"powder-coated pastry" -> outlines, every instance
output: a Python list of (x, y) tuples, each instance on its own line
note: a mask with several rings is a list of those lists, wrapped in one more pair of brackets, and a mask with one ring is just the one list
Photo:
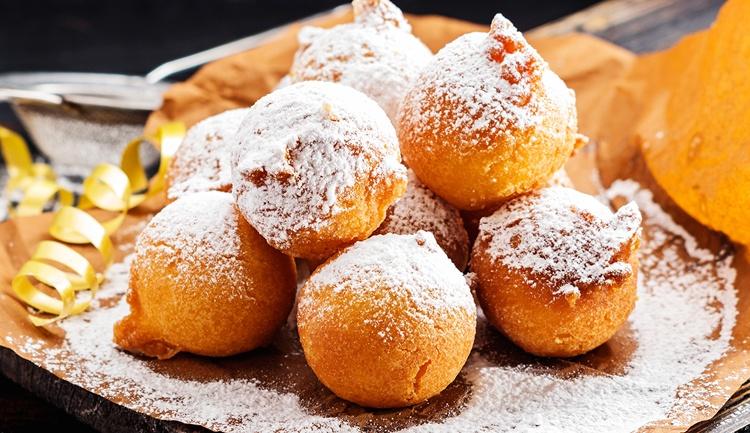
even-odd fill
[(319, 267), (300, 290), (297, 317), (300, 340), (308, 363), (322, 383), (340, 397), (364, 406), (381, 408), (400, 407), (415, 404), (439, 393), (455, 379), (470, 353), (474, 340), (476, 321), (476, 307), (464, 277), (453, 265), (429, 232), (419, 232), (413, 235), (380, 234), (355, 244)]
[(429, 188), (450, 203), (463, 210), (480, 210), (494, 207), (511, 197), (541, 186), (566, 162), (576, 148), (585, 142), (577, 132), (577, 118), (574, 94), (530, 45), (508, 20), (498, 14), (493, 21), (489, 33), (469, 33), (448, 44), (436, 54), (404, 98), (398, 115), (397, 128), (405, 162)]
[(391, 119), (395, 118), (401, 100), (409, 87), (421, 70), (432, 59), (432, 53), (419, 39), (412, 35), (410, 26), (399, 9), (388, 0), (354, 0), (353, 5), (355, 19), (353, 23), (339, 25), (329, 29), (306, 27), (301, 30), (299, 36), (300, 46), (285, 82), (291, 83), (309, 80), (331, 81), (350, 86), (364, 93), (376, 101), (385, 111)]
[(564, 187), (548, 187), (510, 200), (490, 216), (481, 220), (480, 232), (472, 252), (471, 267), (476, 276), (478, 298), (489, 321), (499, 330), (524, 350), (535, 355), (566, 357), (582, 354), (606, 342), (624, 323), (635, 305), (641, 214), (634, 203), (621, 207), (615, 214), (591, 196)]
[(202, 192), (188, 195), (171, 203), (153, 218), (138, 237), (132, 262), (127, 298), (131, 313), (116, 324), (114, 330), (114, 342), (125, 350), (162, 359), (171, 357), (180, 351), (210, 356), (227, 356), (251, 350), (269, 343), (277, 330), (285, 323), (293, 303), (296, 286), (296, 274), (293, 260), (270, 247), (237, 210), (230, 194), (222, 192)]
[(231, 178), (230, 151), (236, 131), (247, 113), (247, 109), (235, 109), (226, 111), (203, 120), (190, 128), (174, 155), (166, 175), (167, 191), (167, 198), (171, 201), (187, 194), (208, 191), (231, 191)]
[(240, 127), (232, 154), (233, 193), (240, 210), (253, 227), (274, 247), (292, 256), (309, 259), (323, 259), (358, 240), (368, 238), (384, 220), (386, 211), (406, 190), (406, 169), (400, 162), (400, 153), (394, 128), (381, 108), (361, 92), (340, 84), (307, 80), (278, 90), (256, 102)]
[(469, 239), (460, 214), (458, 210), (440, 198), (417, 179), (413, 172), (409, 169), (409, 178), (406, 193), (389, 209), (385, 220), (375, 233), (380, 234), (392, 233), (401, 234), (414, 234), (421, 230), (431, 232), (439, 244), (458, 269), (463, 271), (467, 265), (469, 252)]

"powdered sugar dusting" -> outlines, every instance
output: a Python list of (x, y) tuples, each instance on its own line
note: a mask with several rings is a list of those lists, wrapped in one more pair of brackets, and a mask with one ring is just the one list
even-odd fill
[[(468, 250), (468, 235), (464, 227), (459, 211), (444, 201), (420, 182), (412, 170), (408, 170), (408, 183), (406, 193), (390, 208), (385, 220), (375, 233), (382, 234), (390, 233), (399, 234), (413, 234), (420, 230), (432, 232), (437, 241), (446, 251), (464, 251), (464, 255)], [(465, 265), (466, 257), (462, 258)]]
[[(96, 387), (102, 396), (112, 399), (133, 409), (164, 419), (178, 420), (184, 423), (200, 425), (210, 429), (227, 433), (273, 431), (286, 430), (290, 425), (298, 432), (351, 432), (355, 430), (335, 418), (325, 418), (310, 415), (303, 410), (296, 395), (265, 389), (253, 380), (236, 379), (217, 381), (184, 380), (162, 374), (152, 368), (152, 364), (115, 348), (112, 342), (112, 330), (115, 322), (128, 313), (128, 307), (124, 297), (112, 308), (96, 308), (85, 315), (69, 318), (61, 324), (66, 333), (65, 343), (58, 349), (44, 349), (45, 369), (63, 372), (68, 381), (89, 389)], [(102, 289), (102, 294), (108, 297), (122, 296), (127, 285), (129, 259), (123, 264), (113, 265), (108, 274), (108, 280)], [(31, 353), (43, 350), (31, 340), (23, 346)], [(75, 353), (74, 360), (64, 355), (65, 351)], [(71, 362), (77, 365), (71, 369)]]
[(247, 113), (248, 109), (234, 109), (216, 115), (203, 120), (190, 128), (178, 149), (172, 162), (168, 173), (169, 183), (167, 194), (169, 199), (173, 200), (190, 193), (206, 191), (229, 191), (231, 187), (230, 147), (238, 127)]
[[(401, 123), (407, 123), (413, 130), (402, 133), (424, 136), (435, 132), (435, 119), (447, 118), (456, 119), (450, 124), (441, 125), (448, 134), (463, 137), (462, 142), (488, 145), (494, 139), (511, 131), (543, 127), (542, 122), (547, 107), (571, 110), (570, 122), (575, 122), (574, 110), (575, 102), (573, 94), (549, 68), (547, 64), (507, 19), (498, 13), (494, 19), (489, 33), (468, 33), (448, 44), (438, 52), (431, 63), (427, 65), (408, 94), (399, 114)], [(541, 100), (548, 96), (557, 104), (546, 104)], [(461, 149), (467, 152), (471, 152), (471, 148)]]
[(339, 84), (312, 81), (292, 85), (276, 91), (257, 101), (240, 127), (232, 154), (233, 166), (233, 191), (239, 207), (251, 224), (273, 245), (282, 249), (289, 246), (290, 233), (306, 230), (319, 230), (331, 225), (331, 216), (346, 210), (341, 204), (342, 199), (356, 182), (367, 182), (372, 185), (406, 179), (406, 170), (400, 162), (400, 154), (395, 131), (382, 109), (373, 101), (358, 91)]
[(555, 172), (550, 178), (547, 182), (547, 186), (558, 186), (562, 187), (573, 188), (574, 186), (572, 181), (568, 175), (564, 167)]
[[(318, 269), (310, 278), (305, 286), (305, 290), (312, 292), (322, 287), (332, 288), (335, 292), (347, 290), (360, 291), (386, 290), (401, 291), (415, 304), (412, 313), (424, 315), (427, 320), (457, 308), (473, 312), (475, 308), (474, 302), (462, 273), (455, 268), (435, 240), (431, 233), (420, 231), (415, 234), (407, 235), (387, 234), (374, 236), (366, 240), (358, 242)], [(299, 309), (314, 309), (320, 306), (305, 304), (313, 298), (309, 296), (300, 300)]]
[[(137, 238), (135, 250), (138, 258), (147, 262), (150, 255), (157, 254), (163, 259), (169, 258), (176, 267), (180, 276), (203, 279), (211, 281), (217, 273), (235, 272), (243, 267), (237, 264), (240, 248), (240, 239), (238, 235), (238, 226), (241, 217), (235, 207), (231, 194), (214, 191), (186, 195), (167, 206), (154, 216)], [(196, 273), (192, 269), (209, 269), (213, 272)], [(231, 296), (233, 292), (230, 286), (227, 290), (227, 295)]]
[(330, 29), (307, 27), (302, 29), (299, 34), (300, 46), (289, 74), (289, 82), (316, 80), (336, 82), (353, 87), (371, 97), (383, 108), (390, 118), (394, 119), (403, 96), (411, 83), (432, 57), (430, 50), (418, 39), (410, 33), (410, 27), (400, 10), (388, 0), (357, 0), (353, 2), (355, 13), (355, 22), (336, 26)]
[(354, 0), (352, 3), (356, 23), (372, 27), (392, 27), (399, 28), (407, 32), (411, 32), (411, 27), (404, 17), (402, 11), (389, 0)]
[(488, 240), (488, 252), (492, 258), (511, 268), (529, 270), (558, 284), (557, 293), (572, 293), (580, 285), (605, 284), (618, 276), (628, 275), (633, 272), (628, 263), (615, 260), (624, 245), (636, 235), (641, 223), (641, 215), (634, 203), (621, 207), (615, 214), (593, 197), (568, 188), (551, 186), (509, 201), (492, 215), (481, 220), (479, 238)]

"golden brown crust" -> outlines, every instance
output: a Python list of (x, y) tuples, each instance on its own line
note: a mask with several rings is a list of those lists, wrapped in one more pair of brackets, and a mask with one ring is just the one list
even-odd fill
[[(460, 273), (454, 269), (433, 238), (426, 231), (415, 235), (383, 235), (370, 238), (335, 256), (319, 267), (300, 291), (297, 318), (299, 336), (308, 363), (322, 383), (340, 397), (364, 406), (380, 408), (403, 407), (421, 402), (439, 393), (455, 379), (471, 351), (475, 335), (476, 312), (469, 289)], [(363, 251), (363, 261), (352, 260), (352, 249), (368, 243), (390, 241), (398, 238), (423, 242), (400, 259), (412, 274), (400, 273), (394, 278), (412, 286), (391, 285), (394, 279), (384, 274), (393, 266), (386, 261), (372, 268), (372, 259), (379, 252)], [(431, 281), (419, 275), (429, 269), (447, 273), (438, 279), (443, 285), (439, 288), (432, 283), (423, 286), (418, 282)], [(326, 279), (335, 274), (334, 282)]]
[(475, 243), (471, 260), (471, 269), (476, 274), (477, 296), (483, 310), (490, 323), (525, 351), (540, 356), (569, 357), (585, 353), (609, 340), (626, 320), (633, 309), (636, 302), (639, 235), (635, 234), (612, 258), (612, 262), (624, 262), (629, 264), (632, 273), (610, 277), (606, 283), (577, 284), (578, 291), (564, 294), (559, 292), (560, 282), (552, 282), (548, 276), (533, 273), (528, 269), (510, 267), (493, 258), (489, 250), (490, 238), (481, 236)]
[(561, 168), (581, 141), (578, 135), (574, 95), (506, 19), (498, 15), (489, 34), (470, 33), (441, 49), (404, 98), (399, 112), (397, 129), (404, 159), (426, 185), (451, 204), (463, 210), (477, 210), (490, 208), (513, 196), (542, 186), (553, 173)]
[(284, 324), (292, 306), (296, 286), (295, 269), (293, 260), (270, 247), (260, 235), (235, 211), (237, 232), (229, 235), (239, 238), (239, 252), (230, 259), (209, 255), (195, 261), (181, 260), (171, 248), (164, 248), (148, 237), (148, 226), (137, 247), (148, 254), (138, 254), (131, 265), (130, 284), (127, 300), (131, 309), (131, 313), (116, 324), (114, 330), (114, 342), (126, 350), (162, 359), (171, 357), (181, 351), (210, 356), (227, 356), (247, 351), (268, 344), (277, 330)]
[[(413, 126), (401, 122), (398, 130), (403, 156), (406, 162), (430, 188), (447, 201), (460, 209), (477, 210), (495, 207), (512, 196), (543, 186), (548, 178), (566, 162), (574, 150), (574, 140), (558, 141), (556, 136), (548, 136), (521, 131), (512, 131), (513, 141), (509, 142), (507, 136), (502, 135), (495, 138), (490, 147), (465, 154), (456, 149), (455, 144), (464, 141), (457, 132), (447, 132), (444, 127), (438, 125), (434, 134), (420, 136), (406, 132)], [(562, 117), (555, 117), (544, 121), (550, 124), (562, 124), (566, 120)], [(442, 125), (450, 124), (456, 120), (451, 115), (440, 119)], [(433, 151), (427, 155), (422, 149), (429, 148)], [(444, 111), (452, 111), (447, 106)], [(433, 155), (442, 155), (439, 159)]]
[(459, 270), (463, 271), (467, 265), (469, 253), (469, 238), (459, 211), (436, 195), (417, 179), (413, 172), (409, 169), (409, 180), (404, 196), (389, 208), (384, 221), (374, 234), (384, 234), (388, 233), (403, 234), (413, 234), (421, 230), (431, 232), (440, 246)]
[[(307, 361), (323, 384), (340, 397), (364, 406), (379, 408), (401, 407), (419, 403), (437, 394), (454, 380), (470, 353), (475, 330), (474, 319), (467, 313), (451, 317), (436, 318), (433, 327), (406, 314), (413, 306), (403, 300), (390, 300), (390, 319), (371, 320), (380, 315), (373, 307), (377, 303), (352, 293), (340, 294), (331, 287), (317, 292), (314, 303), (329, 309), (329, 315), (340, 318), (335, 321), (315, 320), (303, 311), (298, 312), (298, 330)], [(394, 326), (411, 330), (407, 336), (394, 333)], [(372, 296), (387, 296), (386, 290)], [(303, 291), (300, 296), (310, 296)], [(391, 320), (400, 322), (395, 326)]]

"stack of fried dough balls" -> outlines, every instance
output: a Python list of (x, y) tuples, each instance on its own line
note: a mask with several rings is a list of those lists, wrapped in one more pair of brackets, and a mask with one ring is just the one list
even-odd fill
[(540, 187), (560, 168), (583, 141), (577, 132), (577, 118), (574, 95), (508, 20), (498, 14), (493, 21), (489, 33), (470, 33), (460, 37), (440, 50), (422, 72), (402, 101), (397, 121), (401, 149), (406, 163), (423, 183), (445, 200), (462, 210), (479, 210), (493, 208), (512, 196)]
[[(438, 394), (454, 381), (472, 352), (478, 311), (463, 271), (469, 259), (478, 298), (489, 322), (524, 350), (540, 356), (574, 356), (590, 350), (608, 340), (626, 320), (635, 303), (640, 214), (634, 204), (612, 212), (594, 198), (558, 184), (569, 184), (562, 165), (585, 140), (578, 134), (574, 94), (505, 18), (496, 15), (489, 32), (465, 34), (433, 56), (412, 33), (400, 10), (387, 0), (354, 0), (355, 22), (324, 30), (307, 28), (300, 37), (301, 45), (285, 83), (249, 108), (224, 112), (200, 122), (189, 131), (167, 174), (169, 203), (139, 235), (130, 275), (130, 314), (115, 325), (115, 343), (129, 351), (165, 359), (181, 351), (210, 356), (228, 356), (268, 344), (287, 319), (295, 297), (296, 279), (295, 258), (321, 263), (297, 293), (297, 328), (306, 360), (319, 380), (339, 397), (367, 407), (392, 408), (418, 404)], [(461, 212), (469, 219), (479, 220), (478, 236), (472, 250)]]
[(292, 307), (296, 286), (296, 274), (293, 260), (268, 245), (240, 214), (229, 193), (211, 191), (187, 195), (168, 205), (152, 219), (138, 237), (131, 269), (127, 298), (131, 312), (114, 326), (114, 339), (119, 346), (129, 351), (163, 359), (182, 351), (209, 356), (226, 356), (250, 350), (268, 344), (276, 332), (286, 320)]
[(381, 408), (400, 407), (421, 402), (439, 393), (455, 379), (470, 353), (475, 334), (476, 308), (469, 288), (461, 272), (455, 268), (430, 233), (421, 231), (412, 235), (387, 234), (374, 236), (343, 251), (318, 268), (302, 287), (299, 297), (297, 318), (300, 338), (307, 362), (321, 381), (338, 396), (364, 406)]
[(303, 28), (299, 35), (300, 46), (285, 82), (290, 83), (311, 80), (337, 82), (359, 90), (377, 102), (391, 119), (395, 118), (401, 99), (424, 66), (432, 59), (432, 53), (419, 39), (412, 35), (410, 26), (399, 9), (388, 0), (353, 0), (354, 22), (325, 29), (310, 27)]
[(641, 214), (633, 202), (613, 213), (593, 197), (568, 188), (554, 186), (538, 190), (508, 201), (492, 215), (481, 220), (478, 237), (472, 253), (471, 266), (479, 286), (477, 292), (483, 311), (492, 324), (526, 352), (541, 356), (569, 357), (587, 352), (610, 339), (625, 321), (632, 310), (636, 301), (637, 259)]

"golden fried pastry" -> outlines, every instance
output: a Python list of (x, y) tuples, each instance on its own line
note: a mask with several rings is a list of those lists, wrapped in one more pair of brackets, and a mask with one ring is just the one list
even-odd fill
[(339, 82), (361, 91), (373, 99), (383, 108), (390, 118), (394, 119), (403, 96), (420, 71), (432, 59), (432, 53), (419, 39), (412, 35), (410, 26), (399, 9), (388, 0), (353, 0), (354, 23), (343, 24), (329, 29), (310, 27), (303, 28), (299, 35), (300, 47), (296, 55), (287, 80), (293, 82), (312, 80)]
[(624, 206), (614, 213), (591, 196), (564, 187), (548, 187), (516, 198), (504, 204), (492, 215), (481, 220), (479, 235), (472, 251), (471, 268), (476, 275), (478, 297), (485, 315), (494, 326), (524, 350), (535, 355), (567, 357), (582, 354), (606, 342), (625, 321), (632, 310), (636, 299), (637, 252), (639, 241), (641, 214), (634, 203)]
[(462, 274), (452, 264), (430, 233), (421, 231), (412, 235), (377, 235), (353, 245), (318, 268), (300, 290), (297, 316), (300, 339), (307, 362), (321, 382), (340, 397), (364, 406), (381, 408), (400, 407), (421, 402), (439, 393), (455, 379), (471, 351), (475, 334), (476, 310), (470, 290)]
[(229, 158), (231, 144), (234, 134), (247, 113), (247, 109), (233, 109), (216, 115), (203, 120), (190, 128), (171, 161), (166, 177), (167, 187), (167, 196), (170, 201), (191, 193), (207, 191), (231, 191), (231, 174)]
[(380, 234), (392, 233), (399, 234), (414, 234), (421, 230), (431, 232), (435, 237), (438, 243), (459, 270), (464, 270), (468, 261), (469, 247), (469, 239), (459, 211), (441, 199), (417, 179), (413, 172), (409, 169), (406, 193), (388, 211), (385, 220), (375, 233)]
[(116, 324), (114, 330), (114, 342), (125, 350), (163, 359), (184, 351), (207, 356), (227, 356), (250, 350), (269, 343), (275, 333), (285, 322), (292, 306), (296, 287), (294, 260), (270, 247), (237, 211), (230, 194), (222, 192), (201, 192), (184, 196), (167, 206), (151, 220), (138, 237), (131, 269), (127, 298), (131, 313)]
[(405, 161), (428, 187), (454, 206), (466, 210), (488, 209), (511, 197), (543, 185), (552, 174), (563, 166), (576, 147), (585, 142), (577, 133), (577, 118), (574, 93), (562, 81), (508, 20), (497, 14), (488, 33), (468, 33), (442, 48), (420, 75), (404, 98), (398, 115), (397, 128)]
[(344, 85), (326, 82), (308, 81), (291, 85), (270, 94), (256, 102), (240, 128), (233, 151), (233, 192), (240, 210), (253, 227), (274, 247), (290, 255), (308, 259), (325, 258), (358, 240), (367, 238), (384, 221), (386, 210), (406, 191), (406, 168), (401, 164), (398, 143), (394, 128), (381, 108), (362, 93)]

